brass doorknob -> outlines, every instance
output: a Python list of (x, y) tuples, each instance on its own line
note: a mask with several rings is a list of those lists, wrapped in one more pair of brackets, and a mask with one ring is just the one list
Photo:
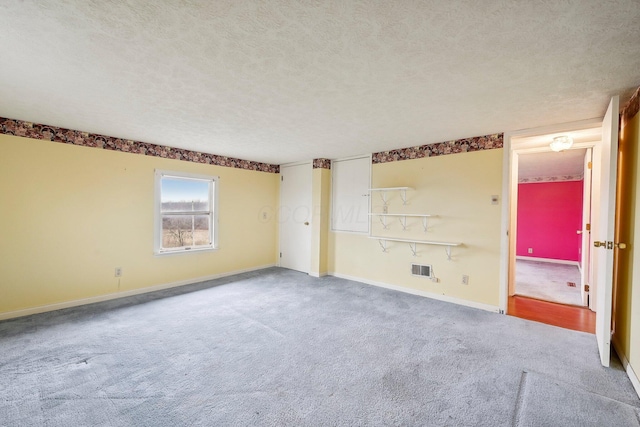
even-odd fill
[(627, 245), (624, 243), (616, 243), (615, 246), (619, 249), (626, 249)]

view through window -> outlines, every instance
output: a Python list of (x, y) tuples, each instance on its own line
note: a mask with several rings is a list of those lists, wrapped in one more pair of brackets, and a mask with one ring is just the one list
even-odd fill
[(156, 251), (160, 253), (183, 251), (195, 249), (211, 249), (215, 247), (215, 215), (215, 196), (217, 179), (213, 177), (157, 171), (156, 176), (156, 192), (160, 200), (155, 202), (159, 209), (157, 225)]

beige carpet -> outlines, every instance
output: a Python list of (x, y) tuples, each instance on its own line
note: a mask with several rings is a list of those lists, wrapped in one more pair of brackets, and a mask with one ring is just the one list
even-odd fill
[[(580, 272), (577, 266), (564, 264), (524, 260), (516, 260), (516, 281), (515, 294), (565, 304), (577, 305), (582, 306), (582, 300), (580, 290), (581, 283)], [(568, 286), (568, 282), (575, 283), (575, 287)]]

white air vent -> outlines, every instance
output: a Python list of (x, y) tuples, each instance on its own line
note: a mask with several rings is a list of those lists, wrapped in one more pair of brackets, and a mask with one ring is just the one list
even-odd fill
[(432, 276), (432, 266), (430, 265), (425, 265), (411, 264), (411, 271), (412, 275), (417, 276), (429, 277), (430, 279)]

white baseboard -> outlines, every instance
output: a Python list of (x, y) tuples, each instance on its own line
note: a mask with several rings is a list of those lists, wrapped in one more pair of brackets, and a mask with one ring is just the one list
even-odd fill
[(562, 260), (544, 258), (524, 256), (516, 256), (517, 261), (518, 260), (522, 260), (542, 262), (552, 263), (559, 264), (574, 265), (580, 268), (580, 264), (578, 261)]
[(8, 312), (0, 313), (0, 320), (4, 320), (68, 308), (126, 297), (182, 286), (220, 278), (248, 272), (260, 270), (274, 266), (274, 264), (270, 264), (257, 267), (227, 272), (206, 276), (168, 283), (156, 285), (148, 287), (113, 293), (75, 300), (67, 301), (24, 309)]
[(499, 307), (495, 306), (462, 299), (445, 295), (438, 294), (404, 287), (386, 283), (374, 281), (367, 279), (342, 274), (333, 272), (329, 272), (328, 275), (344, 279), (358, 282), (380, 287), (411, 294), (438, 300), (493, 312), (499, 313), (500, 311)]
[(313, 272), (309, 272), (309, 274), (310, 276), (318, 278), (323, 277), (328, 275), (328, 273), (324, 272), (323, 273), (315, 272), (311, 271)]
[(640, 398), (640, 381), (638, 377), (627, 359), (624, 353), (620, 351), (620, 347), (614, 338), (611, 342), (628, 376), (635, 390)]

